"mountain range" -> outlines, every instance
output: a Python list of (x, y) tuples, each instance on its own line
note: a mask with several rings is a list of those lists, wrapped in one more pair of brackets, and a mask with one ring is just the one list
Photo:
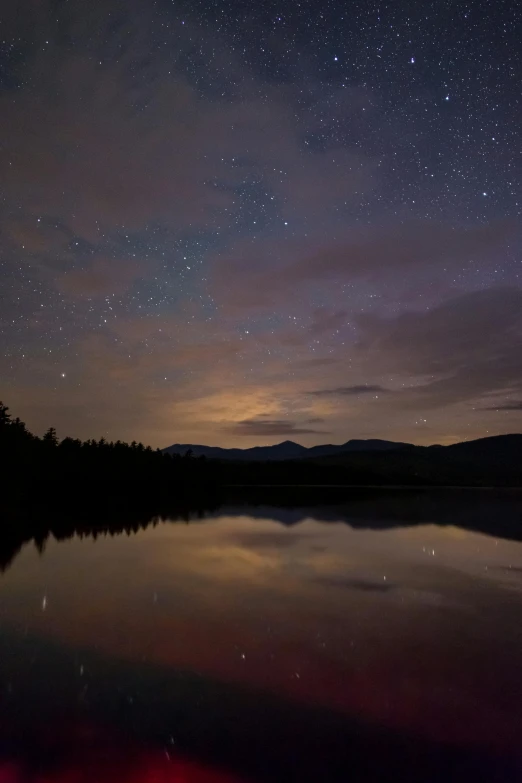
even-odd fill
[(211, 459), (242, 461), (275, 461), (313, 459), (338, 456), (348, 456), (355, 453), (394, 452), (426, 453), (438, 449), (446, 456), (477, 459), (522, 459), (522, 434), (513, 434), (488, 437), (449, 445), (417, 446), (413, 444), (376, 439), (362, 440), (354, 439), (338, 445), (332, 444), (319, 445), (308, 448), (288, 440), (272, 446), (261, 446), (244, 449), (236, 448), (224, 448), (193, 444), (174, 444), (164, 449), (164, 453), (183, 455), (190, 451), (194, 457), (204, 456)]
[(164, 450), (172, 454), (184, 455), (188, 452), (194, 457), (205, 456), (220, 484), (228, 486), (299, 486), (301, 495), (305, 487), (335, 485), (452, 486), (522, 486), (522, 433), (489, 437), (447, 445), (418, 446), (412, 444), (382, 440), (350, 440), (340, 445), (326, 444), (308, 448), (290, 441), (274, 445), (242, 449), (225, 449), (188, 444), (176, 444)]

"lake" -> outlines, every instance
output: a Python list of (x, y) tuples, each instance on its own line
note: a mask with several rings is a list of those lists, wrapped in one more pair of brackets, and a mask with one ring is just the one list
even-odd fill
[(158, 520), (143, 529), (110, 535), (105, 528), (97, 534), (25, 543), (0, 576), (0, 783), (110, 783), (225, 783), (253, 781), (518, 780), (522, 775), (522, 496), (514, 492), (374, 492), (329, 505), (301, 507), (229, 504), (186, 520)]

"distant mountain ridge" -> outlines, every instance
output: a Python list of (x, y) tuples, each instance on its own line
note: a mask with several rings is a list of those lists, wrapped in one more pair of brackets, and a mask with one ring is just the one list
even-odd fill
[(377, 439), (361, 440), (354, 439), (340, 445), (332, 444), (320, 445), (308, 448), (288, 440), (272, 446), (259, 446), (246, 449), (213, 447), (194, 444), (175, 444), (162, 450), (166, 453), (183, 455), (190, 451), (194, 457), (203, 456), (213, 459), (230, 460), (265, 461), (291, 460), (334, 455), (347, 452), (386, 451), (407, 448), (415, 448), (410, 444)]
[(241, 461), (276, 461), (314, 459), (347, 456), (358, 453), (384, 453), (398, 451), (403, 453), (408, 452), (412, 454), (432, 453), (436, 451), (456, 459), (522, 459), (522, 434), (509, 434), (487, 437), (471, 441), (465, 441), (447, 446), (436, 445), (428, 446), (418, 446), (413, 444), (376, 439), (352, 439), (343, 444), (329, 444), (319, 445), (308, 448), (289, 440), (270, 446), (261, 446), (244, 449), (213, 447), (195, 444), (175, 444), (162, 450), (165, 453), (183, 455), (190, 451), (194, 457), (204, 456), (211, 459)]
[(187, 444), (176, 444), (166, 450), (175, 455), (183, 455), (190, 451), (193, 457), (205, 456), (209, 459), (207, 463), (225, 486), (291, 486), (303, 488), (332, 485), (337, 486), (491, 486), (522, 487), (522, 433), (489, 437), (448, 445), (418, 446), (406, 443), (378, 440), (351, 440), (339, 445), (326, 444), (308, 448), (289, 441), (274, 445), (242, 449), (225, 449)]

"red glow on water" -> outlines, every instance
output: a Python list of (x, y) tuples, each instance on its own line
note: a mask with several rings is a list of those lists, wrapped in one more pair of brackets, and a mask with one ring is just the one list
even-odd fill
[(246, 783), (245, 778), (240, 778), (225, 771), (212, 768), (196, 761), (178, 756), (174, 749), (142, 747), (126, 743), (86, 725), (64, 732), (47, 731), (45, 739), (39, 738), (37, 752), (31, 762), (26, 758), (0, 762), (0, 783)]
[(137, 768), (118, 763), (114, 765), (108, 758), (103, 765), (90, 763), (84, 766), (73, 766), (51, 772), (29, 772), (21, 764), (6, 764), (0, 767), (0, 783), (240, 783), (239, 779), (223, 773), (203, 768), (198, 764), (176, 760), (172, 762), (155, 759), (142, 759)]

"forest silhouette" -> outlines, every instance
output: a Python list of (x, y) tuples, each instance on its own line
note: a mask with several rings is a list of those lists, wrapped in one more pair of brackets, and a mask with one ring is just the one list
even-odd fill
[(184, 454), (171, 453), (135, 442), (108, 441), (104, 438), (83, 441), (69, 437), (60, 440), (52, 426), (40, 438), (31, 433), (19, 418), (12, 418), (7, 407), (0, 402), (0, 457), (4, 466), (4, 479), (9, 488), (0, 499), (2, 505), (27, 501), (27, 494), (37, 495), (40, 503), (57, 503), (60, 497), (81, 494), (82, 501), (107, 498), (126, 503), (140, 499), (148, 502), (163, 498), (184, 502), (189, 498), (198, 500), (231, 486), (345, 486), (477, 486), (522, 487), (522, 435), (504, 435), (443, 447), (410, 446), (384, 451), (351, 451), (305, 459), (287, 459), (280, 461), (251, 461), (212, 459), (203, 455), (195, 457), (189, 448)]
[[(74, 537), (132, 534), (164, 520), (183, 522), (205, 517), (227, 503), (229, 509), (266, 509), (271, 506), (270, 518), (292, 525), (301, 517), (292, 513), (279, 518), (274, 509), (299, 509), (325, 520), (342, 519), (353, 526), (382, 527), (418, 523), (428, 518), (439, 524), (455, 523), (457, 516), (465, 527), (491, 533), (494, 509), (501, 499), (503, 519), (494, 524), (495, 534), (519, 540), (521, 463), (509, 457), (472, 461), (450, 461), (440, 449), (401, 450), (389, 453), (360, 453), (330, 458), (276, 462), (235, 462), (193, 457), (189, 450), (184, 455), (170, 454), (136, 443), (110, 442), (105, 439), (83, 441), (67, 437), (61, 441), (52, 427), (40, 438), (31, 433), (20, 419), (11, 416), (7, 407), (0, 402), (0, 457), (3, 467), (3, 487), (0, 496), (0, 571), (7, 569), (25, 544), (32, 541), (42, 553), (50, 536), (59, 541)], [(464, 495), (438, 489), (439, 485), (484, 487), (488, 482), (495, 483), (499, 489), (494, 493)], [(402, 485), (402, 489), (385, 489), (388, 484)], [(505, 493), (508, 486), (516, 487), (513, 492)]]
[(24, 493), (27, 487), (49, 482), (49, 489), (59, 481), (64, 491), (80, 487), (86, 492), (116, 493), (120, 484), (125, 484), (125, 492), (135, 495), (153, 483), (156, 490), (168, 487), (170, 492), (185, 494), (196, 486), (200, 490), (216, 484), (212, 467), (204, 457), (194, 458), (189, 450), (184, 456), (167, 454), (138, 442), (107, 441), (104, 437), (85, 441), (69, 437), (59, 440), (55, 428), (50, 426), (41, 439), (31, 433), (19, 418), (12, 418), (7, 407), (0, 401), (0, 454), (4, 467), (4, 477), (10, 480), (10, 495), (16, 494), (17, 489)]

